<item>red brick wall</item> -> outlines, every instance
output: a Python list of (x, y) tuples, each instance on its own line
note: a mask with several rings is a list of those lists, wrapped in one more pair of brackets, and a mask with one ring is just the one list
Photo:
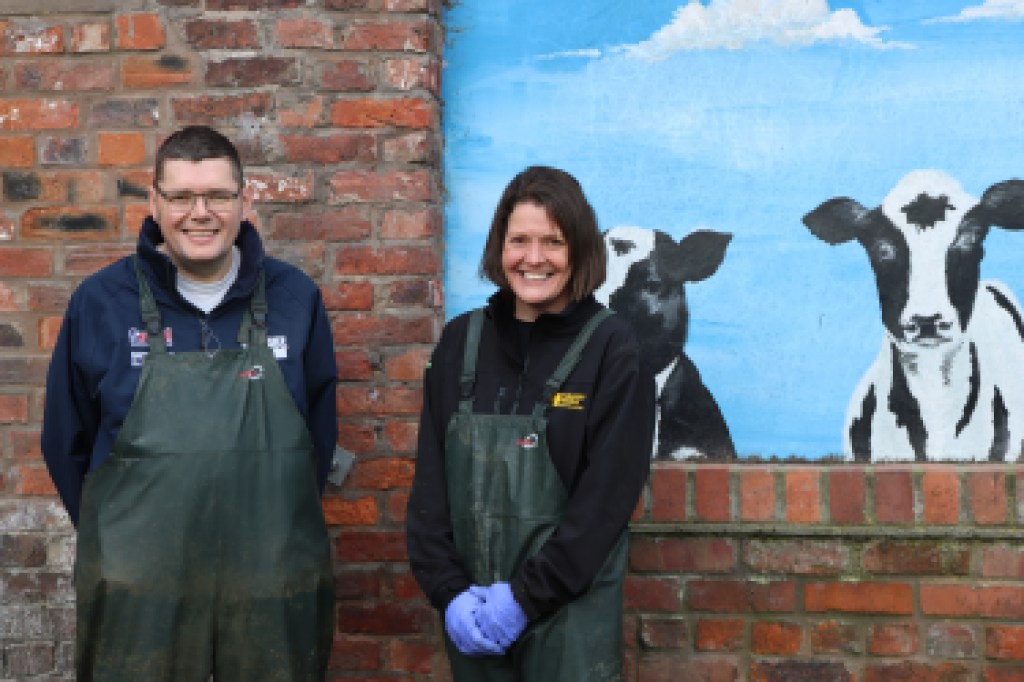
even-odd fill
[[(343, 490), (330, 490), (323, 504), (336, 542), (339, 625), (332, 662), (332, 680), (444, 680), (438, 621), (406, 569), (402, 522), (412, 474), (421, 369), (440, 328), (442, 275), (439, 77), (443, 30), (438, 0), (78, 0), (71, 11), (63, 0), (0, 0), (0, 424), (0, 680), (70, 680), (73, 645), (72, 534), (51, 489), (38, 448), (45, 368), (68, 296), (80, 278), (131, 249), (142, 216), (155, 146), (171, 129), (192, 122), (213, 123), (239, 141), (259, 200), (254, 217), (272, 252), (301, 266), (322, 285), (331, 312), (340, 370), (339, 405), (340, 443), (360, 456)], [(660, 464), (636, 516), (626, 615), (627, 679), (762, 682), (918, 680), (1024, 682), (1024, 543), (1017, 529), (1024, 512), (1024, 470), (1007, 466), (850, 467)]]

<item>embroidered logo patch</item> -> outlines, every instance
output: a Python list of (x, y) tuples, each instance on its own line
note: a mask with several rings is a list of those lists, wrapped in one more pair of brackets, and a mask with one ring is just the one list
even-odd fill
[(264, 370), (263, 366), (258, 364), (240, 373), (240, 377), (252, 381), (260, 380), (263, 378)]
[(535, 432), (517, 440), (517, 445), (524, 448), (529, 449), (534, 448), (538, 445), (539, 441), (539, 437)]
[(283, 336), (268, 336), (267, 341), (267, 345), (273, 352), (275, 359), (287, 359), (288, 349), (287, 337), (282, 335)]
[(583, 404), (587, 395), (580, 393), (560, 393), (555, 394), (552, 399), (552, 407), (557, 408), (561, 408), (575, 410), (584, 410)]
[[(132, 327), (128, 329), (130, 347), (148, 347), (148, 336), (147, 331)], [(170, 327), (164, 328), (164, 338), (166, 346), (172, 346), (172, 331)]]

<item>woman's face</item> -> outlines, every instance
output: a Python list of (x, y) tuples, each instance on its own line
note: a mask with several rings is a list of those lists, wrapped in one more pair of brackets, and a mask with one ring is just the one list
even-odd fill
[(533, 322), (541, 313), (557, 313), (564, 309), (570, 299), (568, 284), (572, 272), (570, 263), (568, 245), (559, 226), (551, 220), (545, 208), (534, 203), (524, 202), (516, 205), (510, 215), (502, 250), (502, 269), (515, 297), (515, 314), (517, 319)]

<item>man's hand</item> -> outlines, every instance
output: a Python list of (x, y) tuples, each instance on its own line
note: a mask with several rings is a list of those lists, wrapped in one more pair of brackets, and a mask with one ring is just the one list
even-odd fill
[(477, 613), (476, 618), (483, 636), (499, 645), (503, 651), (507, 650), (518, 638), (526, 627), (528, 620), (526, 614), (513, 597), (509, 584), (504, 582), (500, 582), (489, 586), (483, 595), (483, 601)]
[(472, 587), (456, 596), (449, 604), (445, 612), (445, 625), (447, 633), (458, 650), (462, 653), (470, 656), (493, 655), (500, 655), (504, 653), (504, 648), (499, 646), (496, 642), (483, 635), (477, 622), (477, 615), (482, 604), (481, 596), (485, 591), (477, 585)]

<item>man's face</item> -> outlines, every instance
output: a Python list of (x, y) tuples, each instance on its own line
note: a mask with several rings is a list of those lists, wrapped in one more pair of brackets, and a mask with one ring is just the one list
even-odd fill
[(185, 277), (198, 281), (217, 281), (226, 275), (231, 265), (231, 248), (239, 233), (242, 217), (251, 205), (251, 195), (239, 186), (233, 176), (231, 162), (226, 158), (212, 158), (195, 162), (179, 159), (166, 160), (163, 169), (163, 177), (156, 188), (150, 188), (150, 210), (160, 228), (168, 256)]

